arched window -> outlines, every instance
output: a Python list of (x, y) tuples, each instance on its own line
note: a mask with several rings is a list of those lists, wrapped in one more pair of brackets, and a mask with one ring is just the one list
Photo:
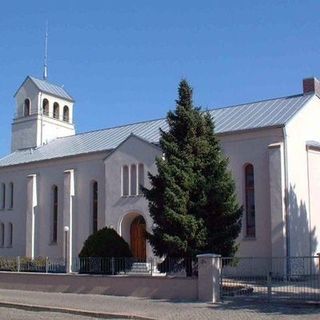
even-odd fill
[(144, 166), (143, 164), (139, 164), (138, 169), (138, 181), (139, 191), (139, 195), (143, 194), (142, 193), (142, 187), (144, 187)]
[(246, 219), (246, 236), (249, 237), (255, 237), (256, 233), (255, 226), (255, 199), (254, 178), (254, 168), (252, 164), (247, 164), (245, 167), (245, 197)]
[(127, 165), (126, 165), (122, 167), (122, 196), (128, 196), (129, 194), (129, 169)]
[(4, 245), (5, 234), (5, 230), (4, 223), (0, 223), (0, 247), (3, 247)]
[(59, 105), (56, 101), (53, 106), (53, 116), (55, 119), (59, 119)]
[(63, 111), (63, 120), (67, 122), (69, 122), (69, 110), (68, 106), (64, 106)]
[(132, 166), (131, 164), (131, 173), (130, 171), (131, 177), (130, 181), (131, 183), (131, 195), (137, 195), (137, 167), (134, 163)]
[(52, 243), (57, 243), (58, 225), (58, 188), (57, 186), (53, 186), (52, 193)]
[(43, 99), (42, 107), (42, 111), (43, 115), (49, 116), (49, 101), (47, 99)]
[(95, 180), (92, 184), (92, 229), (93, 233), (97, 231), (98, 229), (98, 184)]
[(11, 247), (13, 243), (13, 225), (14, 224), (10, 223), (8, 225), (9, 229), (8, 227), (9, 232), (8, 243), (8, 247)]
[(13, 208), (14, 198), (14, 186), (12, 182), (9, 185), (9, 196), (10, 194), (9, 203), (9, 209), (12, 209)]
[(6, 187), (4, 183), (2, 183), (1, 186), (1, 209), (5, 209), (6, 195)]
[(25, 117), (30, 115), (30, 110), (31, 106), (30, 99), (26, 98), (28, 99), (25, 99), (24, 104), (24, 115)]

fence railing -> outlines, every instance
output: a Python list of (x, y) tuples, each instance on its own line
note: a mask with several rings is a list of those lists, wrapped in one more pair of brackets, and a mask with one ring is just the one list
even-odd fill
[(262, 258), (252, 257), (244, 257), (222, 258), (221, 280), (221, 293), (222, 297), (256, 297), (270, 299), (278, 299), (282, 298), (312, 300), (320, 301), (320, 263), (318, 255), (313, 257), (271, 257)]
[(108, 258), (91, 257), (87, 258), (78, 258), (79, 265), (78, 268), (79, 273), (100, 274), (109, 274), (113, 275), (120, 274), (146, 274), (155, 275), (159, 274), (168, 275), (175, 275), (186, 276), (189, 271), (191, 270), (192, 275), (196, 275), (197, 271), (197, 265), (191, 258), (168, 258), (164, 259), (152, 258), (145, 259), (131, 258)]
[[(189, 258), (170, 258), (168, 257), (164, 259), (156, 258), (141, 259), (133, 258), (117, 258), (83, 257), (79, 258), (77, 257), (72, 259), (71, 263), (73, 272), (84, 274), (131, 275), (169, 275), (176, 276), (197, 276), (197, 262)], [(33, 259), (25, 257), (0, 257), (0, 271), (25, 272), (60, 273), (65, 273), (67, 269), (67, 262), (64, 258), (38, 257)]]
[(66, 270), (66, 266), (65, 259), (61, 258), (57, 258), (39, 257), (33, 259), (25, 257), (21, 257), (0, 257), (0, 271), (26, 272), (35, 272), (58, 273), (64, 273)]

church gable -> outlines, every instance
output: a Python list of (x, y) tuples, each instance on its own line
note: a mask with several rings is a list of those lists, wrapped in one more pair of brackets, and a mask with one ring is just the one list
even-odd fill
[(30, 83), (32, 83), (35, 88), (37, 88), (37, 90), (59, 98), (65, 99), (71, 102), (74, 102), (74, 100), (70, 94), (61, 86), (51, 83), (46, 80), (39, 79), (28, 75), (14, 95), (15, 98), (20, 91), (20, 90)]
[[(14, 96), (16, 99), (16, 109), (14, 117), (15, 119), (20, 118), (26, 115), (29, 115), (34, 114), (38, 112), (38, 95), (39, 91), (37, 87), (34, 83), (29, 77), (27, 77), (17, 91)], [(28, 104), (28, 110), (26, 110), (26, 104)]]
[(128, 162), (132, 162), (143, 161), (149, 166), (153, 164), (156, 156), (161, 156), (162, 152), (159, 147), (143, 139), (136, 135), (132, 134), (121, 143), (120, 143), (118, 147), (113, 150), (105, 159), (105, 164), (108, 165), (108, 163), (117, 162), (121, 162), (125, 161)]

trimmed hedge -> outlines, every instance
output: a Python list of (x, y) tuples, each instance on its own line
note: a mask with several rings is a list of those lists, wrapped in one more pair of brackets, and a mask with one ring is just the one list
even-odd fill
[(79, 255), (80, 258), (85, 257), (115, 257), (113, 258), (122, 257), (132, 257), (132, 254), (128, 244), (115, 230), (111, 228), (106, 227), (99, 230), (93, 234), (89, 236), (85, 242), (83, 247)]

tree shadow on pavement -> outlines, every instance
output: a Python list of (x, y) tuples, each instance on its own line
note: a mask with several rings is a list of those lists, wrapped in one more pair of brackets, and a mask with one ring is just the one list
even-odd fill
[(250, 311), (268, 314), (295, 315), (298, 314), (302, 315), (307, 314), (320, 314), (320, 303), (295, 302), (281, 301), (272, 301), (270, 302), (262, 300), (252, 299), (241, 299), (226, 299), (221, 302), (216, 304), (208, 305), (208, 307), (218, 310), (237, 310), (241, 311), (245, 310)]

